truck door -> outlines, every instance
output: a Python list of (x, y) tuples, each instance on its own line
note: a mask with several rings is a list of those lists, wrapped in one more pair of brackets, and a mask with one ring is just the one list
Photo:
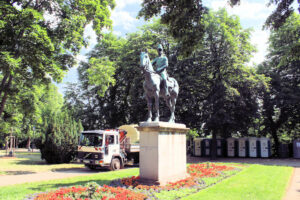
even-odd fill
[(104, 161), (105, 163), (109, 163), (111, 162), (112, 156), (119, 153), (119, 145), (117, 139), (115, 135), (106, 135), (105, 148), (105, 157)]

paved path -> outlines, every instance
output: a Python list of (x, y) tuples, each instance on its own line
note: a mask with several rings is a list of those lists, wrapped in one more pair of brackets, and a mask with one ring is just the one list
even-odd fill
[(290, 180), (289, 187), (288, 186), (287, 191), (285, 197), (284, 196), (283, 200), (300, 200), (300, 168), (298, 167), (296, 168), (294, 168), (293, 174)]
[(104, 172), (106, 172), (102, 170), (100, 171), (92, 171), (88, 169), (76, 169), (76, 170), (56, 171), (46, 172), (42, 172), (30, 174), (18, 175), (4, 175), (0, 176), (0, 187), (3, 186), (18, 184), (33, 182), (40, 181), (50, 180), (67, 178), (71, 177), (88, 175), (93, 174)]

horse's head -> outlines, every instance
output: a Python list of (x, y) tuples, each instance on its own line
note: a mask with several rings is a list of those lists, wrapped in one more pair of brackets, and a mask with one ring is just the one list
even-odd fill
[(151, 64), (149, 56), (147, 52), (141, 52), (140, 57), (140, 66), (144, 69), (149, 68), (147, 67)]

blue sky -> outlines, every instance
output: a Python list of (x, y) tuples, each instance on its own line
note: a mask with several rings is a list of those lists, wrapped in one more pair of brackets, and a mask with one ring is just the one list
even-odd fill
[[(266, 19), (274, 9), (274, 6), (267, 7), (268, 0), (241, 0), (241, 4), (232, 8), (228, 5), (227, 0), (203, 0), (203, 4), (208, 7), (214, 10), (225, 7), (229, 14), (239, 16), (241, 24), (244, 28), (252, 28), (253, 30), (251, 38), (251, 42), (256, 46), (257, 52), (253, 56), (251, 60), (250, 65), (254, 64), (258, 64), (263, 61), (265, 56), (267, 52), (267, 42), (269, 34), (269, 31), (261, 29)], [(128, 33), (134, 32), (145, 23), (144, 20), (136, 18), (137, 14), (141, 7), (142, 0), (116, 0), (116, 5), (115, 9), (111, 12), (111, 18), (113, 21), (113, 31), (116, 35), (120, 36), (124, 36)], [(91, 27), (92, 26), (87, 26), (85, 31), (85, 35), (90, 37), (89, 43), (91, 44), (86, 48), (82, 49), (80, 55), (78, 55), (77, 60), (78, 62), (86, 59), (85, 54), (91, 50), (96, 43), (96, 36)], [(78, 82), (77, 67), (73, 67), (69, 71), (64, 78), (62, 83), (57, 84), (60, 92), (63, 93), (67, 82)], [(298, 7), (296, 1), (294, 3), (294, 8)]]

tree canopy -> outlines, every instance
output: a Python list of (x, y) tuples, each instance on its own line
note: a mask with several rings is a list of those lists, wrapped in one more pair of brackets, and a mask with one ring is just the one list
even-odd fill
[[(294, 12), (292, 5), (295, 1), (296, 0), (269, 0), (268, 6), (272, 5), (273, 4), (277, 5), (276, 9), (274, 10), (270, 16), (269, 15), (265, 22), (265, 27), (272, 29), (277, 29), (283, 25), (288, 17)], [(233, 6), (238, 4), (242, 1), (240, 0), (230, 0), (230, 4)], [(298, 1), (299, 6), (298, 10), (300, 14), (300, 1)]]
[[(12, 131), (20, 138), (28, 140), (38, 138), (40, 148), (47, 162), (64, 162), (72, 159), (79, 131), (82, 130), (81, 123), (85, 129), (114, 128), (124, 124), (136, 123), (145, 120), (147, 106), (144, 98), (142, 70), (139, 65), (139, 53), (147, 47), (151, 60), (157, 56), (156, 48), (159, 43), (163, 46), (169, 65), (167, 69), (169, 75), (177, 80), (180, 87), (180, 91), (176, 107), (176, 120), (193, 129), (191, 136), (199, 134), (203, 136), (212, 135), (213, 139), (212, 151), (217, 137), (224, 137), (250, 135), (270, 135), (274, 139), (276, 149), (283, 138), (295, 138), (300, 127), (299, 87), (300, 45), (300, 16), (292, 12), (291, 6), (294, 0), (270, 0), (270, 4), (277, 5), (276, 11), (266, 20), (265, 26), (271, 30), (267, 59), (256, 68), (247, 65), (255, 48), (250, 42), (251, 30), (242, 28), (238, 17), (229, 15), (224, 8), (215, 12), (205, 8), (201, 0), (190, 0), (164, 1), (144, 0), (138, 16), (147, 19), (157, 16), (161, 17), (123, 38), (110, 33), (100, 32), (105, 27), (111, 27), (110, 12), (114, 5), (114, 0), (64, 0), (38, 1), (24, 0), (10, 1), (0, 1), (0, 130), (5, 136)], [(51, 82), (60, 82), (66, 71), (76, 63), (76, 56), (81, 48), (87, 45), (87, 41), (83, 34), (84, 27), (91, 22), (98, 37), (97, 43), (92, 51), (88, 53), (88, 61), (79, 63), (79, 83), (69, 84), (64, 99)], [(160, 108), (162, 121), (169, 116), (169, 111), (161, 100)], [(67, 149), (64, 161), (58, 152)], [(229, 0), (232, 6), (238, 4), (241, 0)], [(55, 160), (50, 157), (52, 153), (56, 154)]]
[(186, 56), (191, 54), (193, 50), (194, 44), (203, 36), (204, 32), (204, 28), (202, 23), (203, 15), (209, 10), (202, 4), (202, 0), (188, 0), (166, 1), (144, 0), (142, 4), (142, 8), (139, 13), (139, 17), (143, 17), (147, 20), (155, 16), (159, 16), (160, 14), (162, 24), (168, 25), (168, 33), (172, 35), (177, 41), (180, 45), (181, 52)]
[(269, 92), (264, 94), (264, 119), (265, 131), (271, 133), (277, 146), (279, 142), (279, 139), (283, 134), (290, 133), (290, 138), (295, 138), (298, 134), (292, 134), (295, 129), (299, 129), (300, 115), (300, 106), (299, 102), (300, 98), (300, 76), (299, 78), (300, 70), (300, 40), (299, 42), (300, 34), (300, 18), (298, 14), (293, 13), (280, 28), (271, 31), (271, 34), (269, 40), (269, 46), (267, 58), (265, 62), (258, 66), (258, 72), (266, 75), (271, 79)]
[[(164, 0), (160, 1), (152, 0), (144, 0), (142, 4), (142, 8), (139, 13), (138, 17), (143, 17), (147, 20), (153, 17), (157, 16), (161, 17), (161, 22), (168, 26), (168, 31), (177, 41), (180, 45), (180, 51), (182, 55), (187, 56), (191, 55), (196, 47), (197, 41), (204, 35), (205, 29), (203, 25), (203, 18), (209, 9), (204, 5), (202, 0), (184, 0), (168, 1)], [(266, 19), (265, 26), (266, 27), (271, 29), (280, 27), (290, 15), (293, 11), (292, 5), (295, 0), (270, 0), (269, 5), (273, 4), (277, 5), (277, 7), (270, 16)], [(239, 4), (242, 0), (229, 0), (230, 5), (233, 6)], [(300, 13), (300, 3), (298, 0), (299, 5), (298, 9)]]
[(98, 36), (101, 36), (101, 29), (105, 27), (110, 27), (112, 23), (110, 19), (110, 8), (114, 7), (114, 0), (91, 0), (87, 1), (73, 0), (64, 1), (58, 0), (45, 0), (37, 1), (25, 0), (9, 1), (0, 1), (0, 64), (0, 72), (2, 76), (0, 88), (1, 105), (0, 108), (0, 116), (1, 118), (8, 95), (12, 96), (11, 85), (19, 81), (23, 81), (23, 87), (31, 87), (35, 81), (41, 81), (38, 83), (49, 83), (49, 77), (56, 81), (60, 81), (67, 69), (75, 64), (76, 60), (75, 58), (81, 47), (87, 44), (86, 40), (83, 36), (84, 28), (89, 23), (93, 22), (93, 28), (96, 32)]

